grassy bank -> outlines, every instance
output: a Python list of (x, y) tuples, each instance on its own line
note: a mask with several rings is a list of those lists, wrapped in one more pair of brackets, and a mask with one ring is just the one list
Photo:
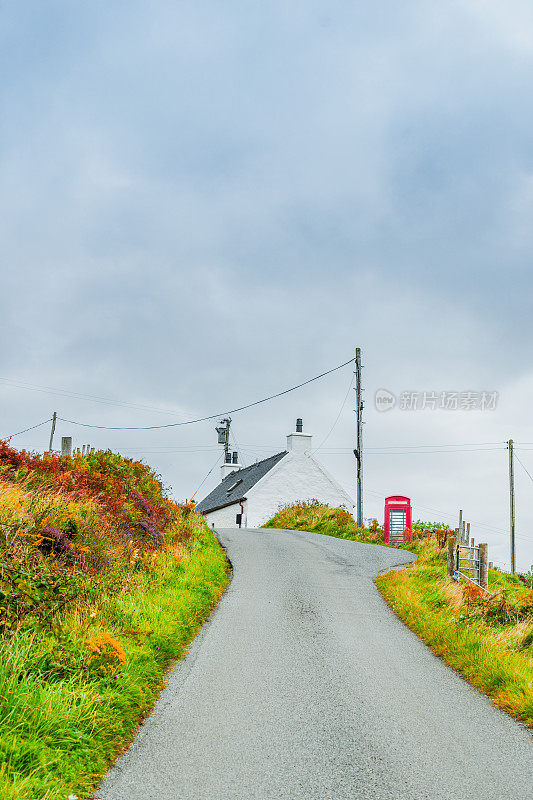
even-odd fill
[(404, 569), (377, 576), (377, 585), (384, 598), (399, 617), (431, 647), (433, 651), (477, 688), (490, 696), (496, 706), (532, 726), (533, 722), (533, 593), (519, 578), (491, 570), (489, 574), (489, 595), (464, 582), (457, 583), (446, 578), (446, 558), (444, 552), (434, 543), (427, 543), (416, 562)]
[(374, 544), (384, 544), (383, 531), (376, 520), (371, 520), (367, 527), (359, 528), (351, 514), (344, 509), (338, 508), (332, 508), (315, 500), (307, 500), (280, 507), (275, 515), (261, 527), (268, 528), (309, 531), (356, 541), (362, 541)]
[(222, 594), (227, 581), (227, 563), (221, 548), (201, 517), (190, 507), (171, 504), (158, 478), (144, 465), (107, 453), (71, 458), (29, 456), (0, 444), (0, 796), (8, 800), (65, 800), (70, 796), (86, 798), (108, 766), (132, 739), (138, 723), (153, 705), (171, 660), (180, 658)]
[[(404, 569), (379, 575), (376, 582), (381, 594), (399, 617), (432, 648), (435, 653), (460, 673), (473, 685), (491, 697), (495, 705), (528, 724), (533, 726), (533, 592), (531, 588), (531, 576), (513, 576), (494, 570), (489, 571), (489, 594), (466, 582), (457, 583), (448, 579), (446, 573), (446, 549), (444, 536), (424, 533), (430, 528), (444, 528), (437, 523), (426, 524), (418, 522), (413, 532), (413, 541), (399, 546), (418, 554), (418, 559)], [(341, 509), (333, 509), (312, 500), (281, 508), (264, 527), (314, 531), (336, 537), (374, 544), (383, 544), (383, 532), (375, 520), (368, 527), (358, 528), (351, 516)]]

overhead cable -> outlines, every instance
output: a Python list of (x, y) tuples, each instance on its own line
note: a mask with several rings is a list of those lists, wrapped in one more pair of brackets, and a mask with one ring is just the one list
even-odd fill
[(478, 452), (487, 452), (497, 450), (505, 450), (505, 447), (494, 447), (490, 448), (471, 448), (467, 449), (459, 448), (455, 449), (423, 450), (375, 450), (368, 449), (364, 452), (369, 455), (405, 455), (420, 454), (445, 453), (455, 453), (459, 452), (463, 453)]
[(214, 419), (241, 411), (261, 404), (291, 392), (313, 382), (346, 366), (354, 361), (353, 358), (333, 368), (290, 388), (274, 394), (260, 400), (226, 411), (216, 412), (218, 413), (187, 421), (148, 426), (107, 426), (84, 423), (63, 418), (58, 416), (59, 420), (78, 426), (95, 429), (114, 430), (150, 430), (184, 426)]
[(516, 453), (516, 451), (514, 451), (514, 455), (516, 459), (522, 467), (528, 476), (532, 481), (533, 483), (533, 478), (529, 472)]
[(179, 412), (175, 410), (164, 409), (135, 403), (82, 393), (55, 387), (49, 387), (23, 383), (0, 376), (0, 382), (8, 386), (69, 398), (87, 400), (103, 404), (113, 405), (135, 409), (173, 415), (176, 416)]
[(328, 433), (319, 446), (315, 448), (315, 452), (320, 450), (331, 435), (337, 424), (340, 418), (353, 385), (355, 374), (355, 372), (350, 379), (347, 391), (339, 411), (335, 420)]
[(11, 435), (7, 437), (5, 437), (6, 440), (10, 440), (12, 438), (28, 431), (42, 426), (52, 421), (52, 418), (50, 418), (46, 420), (37, 424), (29, 427)]
[(222, 453), (219, 453), (215, 462), (203, 479), (196, 490), (195, 491), (191, 498), (191, 502), (192, 501), (209, 476), (213, 471), (217, 465), (220, 460)]

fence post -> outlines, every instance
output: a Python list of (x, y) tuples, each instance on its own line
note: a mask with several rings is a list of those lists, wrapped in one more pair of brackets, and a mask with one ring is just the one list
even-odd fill
[(479, 549), (479, 585), (484, 589), (488, 590), (488, 545), (485, 543), (481, 543), (478, 545)]
[(453, 537), (449, 536), (447, 540), (447, 574), (448, 578), (453, 578), (454, 570), (454, 551), (455, 541)]

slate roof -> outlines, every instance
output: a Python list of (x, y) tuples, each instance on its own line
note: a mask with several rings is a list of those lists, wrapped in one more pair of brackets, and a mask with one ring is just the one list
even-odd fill
[(243, 500), (251, 488), (261, 480), (288, 452), (284, 451), (247, 467), (235, 471), (226, 476), (220, 484), (197, 505), (197, 510), (204, 514)]

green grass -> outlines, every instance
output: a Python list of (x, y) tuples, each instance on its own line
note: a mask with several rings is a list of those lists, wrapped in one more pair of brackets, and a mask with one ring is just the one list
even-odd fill
[[(164, 675), (173, 659), (183, 657), (189, 644), (219, 599), (227, 583), (227, 562), (216, 538), (197, 514), (195, 536), (187, 545), (156, 552), (139, 567), (121, 593), (97, 596), (90, 608), (75, 608), (62, 619), (60, 633), (27, 629), (0, 643), (0, 797), (4, 800), (66, 800), (70, 794), (85, 799), (112, 762), (131, 742), (138, 724), (152, 707), (164, 682)], [(91, 670), (91, 656), (87, 644), (90, 637), (105, 631), (119, 643), (126, 653), (125, 663), (108, 672)]]
[[(494, 597), (469, 598), (464, 586), (446, 578), (446, 556), (427, 549), (416, 562), (404, 569), (379, 575), (376, 582), (379, 590), (393, 610), (434, 652), (478, 689), (490, 696), (496, 706), (528, 724), (533, 726), (533, 618), (528, 610), (521, 612), (520, 601), (527, 597), (527, 589), (517, 578), (491, 570), (489, 574), (489, 588)], [(509, 619), (492, 618), (490, 609), (503, 602), (510, 608)]]

